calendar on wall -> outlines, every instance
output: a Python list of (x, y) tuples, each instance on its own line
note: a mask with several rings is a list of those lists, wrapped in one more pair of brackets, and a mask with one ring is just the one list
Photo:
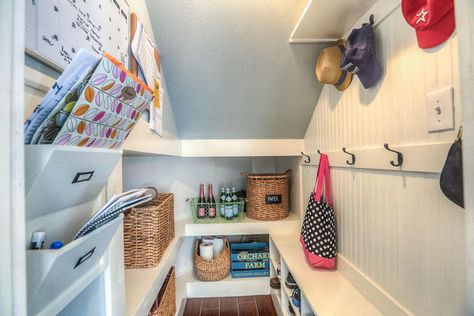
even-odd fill
[(76, 53), (82, 48), (100, 54), (105, 51), (117, 58), (128, 68), (129, 32), (129, 25), (130, 9), (127, 1), (123, 0), (26, 0), (26, 49), (28, 53), (59, 68), (63, 68), (69, 64)]

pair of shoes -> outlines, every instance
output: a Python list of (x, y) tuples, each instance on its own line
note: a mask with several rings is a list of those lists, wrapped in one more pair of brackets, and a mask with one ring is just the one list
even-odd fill
[(292, 276), (291, 273), (288, 273), (285, 283), (285, 286), (289, 289), (295, 289), (297, 287), (297, 283), (296, 282)]
[(270, 279), (270, 287), (273, 289), (280, 289), (281, 287), (280, 279), (277, 277), (275, 277)]
[(293, 291), (291, 298), (293, 305), (300, 309), (301, 307), (301, 291), (299, 287), (296, 287)]

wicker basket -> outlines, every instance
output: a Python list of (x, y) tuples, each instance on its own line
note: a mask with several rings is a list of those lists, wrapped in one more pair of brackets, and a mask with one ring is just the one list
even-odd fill
[(134, 208), (125, 213), (124, 224), (124, 237), (125, 269), (148, 268), (157, 266), (168, 246), (175, 236), (174, 221), (174, 199), (172, 193), (159, 193), (156, 198), (149, 202)]
[(196, 276), (199, 280), (206, 281), (217, 281), (221, 280), (225, 278), (229, 275), (230, 269), (230, 248), (227, 238), (225, 241), (225, 246), (221, 254), (216, 258), (212, 260), (206, 260), (202, 258), (199, 254), (199, 249), (200, 241), (196, 240), (195, 244), (194, 259), (194, 271)]
[(176, 297), (175, 274), (175, 268), (172, 266), (155, 301), (148, 315), (151, 316), (175, 316), (176, 312)]
[(286, 218), (289, 214), (289, 178), (291, 171), (290, 169), (283, 174), (251, 174), (247, 175), (247, 217), (258, 220), (272, 221)]

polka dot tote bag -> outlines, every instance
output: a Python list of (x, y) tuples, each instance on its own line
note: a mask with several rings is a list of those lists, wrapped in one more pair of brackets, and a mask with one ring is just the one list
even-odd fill
[[(317, 176), (315, 190), (311, 194), (308, 204), (301, 231), (300, 241), (303, 247), (304, 252), (310, 265), (318, 268), (335, 269), (337, 249), (336, 240), (336, 223), (331, 194), (330, 186), (329, 167), (328, 156), (321, 153)], [(324, 192), (325, 194), (325, 201), (322, 200), (322, 196), (323, 186), (325, 186)]]

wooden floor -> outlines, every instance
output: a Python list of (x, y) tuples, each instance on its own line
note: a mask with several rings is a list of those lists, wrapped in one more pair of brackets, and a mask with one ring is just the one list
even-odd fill
[(188, 298), (185, 307), (184, 316), (265, 316), (276, 316), (277, 314), (274, 308), (272, 300), (270, 295), (263, 295), (259, 296), (232, 297), (216, 298)]

